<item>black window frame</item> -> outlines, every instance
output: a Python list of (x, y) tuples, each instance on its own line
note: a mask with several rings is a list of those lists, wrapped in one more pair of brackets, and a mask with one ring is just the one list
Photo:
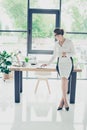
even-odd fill
[(27, 52), (33, 54), (52, 54), (53, 52), (54, 51), (46, 50), (32, 50), (32, 15), (35, 14), (55, 14), (56, 16), (55, 27), (60, 27), (60, 10), (54, 9), (28, 9), (28, 41), (27, 48)]

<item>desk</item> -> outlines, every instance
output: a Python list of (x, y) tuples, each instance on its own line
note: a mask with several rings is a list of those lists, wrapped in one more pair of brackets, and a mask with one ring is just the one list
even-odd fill
[[(13, 71), (14, 71), (14, 81), (15, 95), (15, 103), (20, 103), (20, 92), (21, 94), (23, 90), (22, 87), (22, 72), (25, 71), (37, 71), (52, 72), (56, 72), (56, 69), (54, 68), (42, 68), (28, 67), (11, 67), (10, 70)], [(81, 72), (83, 70), (79, 69), (74, 69), (74, 70), (70, 78), (68, 86), (68, 95), (70, 92), (70, 103), (75, 103), (75, 98), (76, 88), (76, 84), (77, 72)]]

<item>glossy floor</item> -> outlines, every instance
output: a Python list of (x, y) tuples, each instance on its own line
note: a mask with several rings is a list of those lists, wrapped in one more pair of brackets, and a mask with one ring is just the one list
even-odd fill
[[(0, 130), (87, 130), (87, 81), (85, 80), (79, 80), (77, 81), (76, 96), (76, 100), (75, 104), (70, 104), (70, 109), (68, 112), (63, 109), (62, 111), (57, 111), (57, 107), (59, 103), (61, 95), (61, 84), (60, 80), (49, 80), (50, 90), (51, 88), (51, 94), (49, 94), (48, 89), (45, 82), (43, 81), (40, 82), (38, 89), (36, 94), (34, 93), (35, 87), (37, 81), (34, 79), (27, 79), (29, 80), (24, 79), (23, 82), (23, 92), (21, 95), (21, 103), (17, 104), (18, 103), (14, 103), (14, 81), (12, 80), (8, 80), (5, 82), (4, 83), (2, 79), (0, 79)], [(68, 97), (68, 101), (69, 99), (69, 94)]]

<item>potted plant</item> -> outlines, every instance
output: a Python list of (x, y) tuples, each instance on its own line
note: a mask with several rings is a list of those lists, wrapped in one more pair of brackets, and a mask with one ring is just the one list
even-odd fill
[(7, 52), (8, 51), (3, 50), (5, 51), (0, 52), (0, 70), (3, 74), (4, 72), (4, 80), (9, 78), (9, 73), (11, 72), (9, 68), (10, 65), (12, 65), (12, 54)]
[(22, 67), (24, 67), (28, 65), (29, 63), (29, 57), (26, 56), (25, 58), (24, 56), (24, 60), (22, 62)]
[(24, 60), (25, 60), (26, 63), (30, 62), (29, 61), (29, 57), (26, 56)]

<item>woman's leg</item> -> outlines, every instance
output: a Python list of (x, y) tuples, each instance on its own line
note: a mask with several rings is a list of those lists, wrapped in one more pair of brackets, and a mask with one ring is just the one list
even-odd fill
[(68, 78), (67, 80), (64, 76), (61, 80), (61, 83), (62, 87), (61, 85), (62, 91), (62, 98), (64, 102), (65, 107), (68, 107), (67, 96), (68, 84)]
[(59, 108), (62, 108), (64, 104), (64, 100), (62, 96), (59, 106)]

